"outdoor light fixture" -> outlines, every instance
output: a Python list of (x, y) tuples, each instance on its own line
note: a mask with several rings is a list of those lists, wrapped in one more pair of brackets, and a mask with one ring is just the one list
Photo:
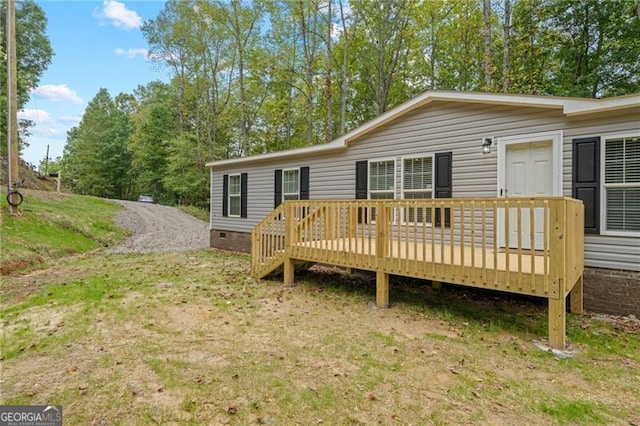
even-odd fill
[(491, 152), (491, 147), (493, 143), (493, 139), (495, 138), (490, 137), (486, 137), (482, 139), (482, 153), (485, 154), (490, 154)]

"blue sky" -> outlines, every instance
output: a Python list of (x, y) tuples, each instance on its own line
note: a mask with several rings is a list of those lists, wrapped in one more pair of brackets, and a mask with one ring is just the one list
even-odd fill
[[(106, 88), (113, 98), (120, 93), (132, 93), (136, 87), (154, 80), (167, 80), (167, 72), (146, 60), (147, 44), (139, 28), (144, 21), (155, 18), (164, 6), (164, 2), (159, 0), (135, 1), (104, 0), (100, 1), (48, 0), (36, 0), (48, 18), (47, 32), (54, 54), (52, 61), (42, 77), (39, 86), (33, 91), (29, 102), (19, 116), (33, 120), (36, 124), (28, 141), (30, 146), (23, 151), (22, 159), (37, 166), (46, 155), (46, 149), (49, 144), (49, 157), (53, 159), (62, 155), (68, 130), (78, 124), (88, 103), (98, 92), (100, 88)], [(20, 39), (17, 33), (18, 44)]]

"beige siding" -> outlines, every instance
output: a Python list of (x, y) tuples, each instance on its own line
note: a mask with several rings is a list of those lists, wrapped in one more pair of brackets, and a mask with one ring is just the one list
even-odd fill
[[(440, 152), (453, 152), (453, 197), (491, 197), (496, 195), (497, 183), (497, 149), (488, 155), (481, 155), (481, 138), (487, 136), (502, 137), (563, 130), (563, 195), (571, 196), (571, 167), (572, 139), (634, 130), (640, 132), (640, 109), (628, 109), (623, 113), (614, 111), (603, 114), (592, 114), (566, 118), (559, 109), (486, 105), (450, 102), (433, 102), (402, 117), (350, 143), (347, 149), (327, 154), (317, 154), (304, 158), (278, 160), (274, 162), (251, 163), (239, 169), (232, 165), (213, 169), (211, 187), (212, 199), (211, 228), (250, 233), (254, 225), (273, 209), (274, 185), (274, 169), (310, 166), (310, 198), (315, 199), (353, 199), (355, 195), (355, 161), (382, 158), (395, 158), (398, 166), (396, 170), (396, 196), (401, 192), (400, 159), (405, 156), (418, 155), (430, 155)], [(585, 255), (587, 266), (634, 270), (639, 270), (640, 238), (588, 236)], [(222, 218), (222, 178), (223, 174), (248, 172), (248, 218)]]

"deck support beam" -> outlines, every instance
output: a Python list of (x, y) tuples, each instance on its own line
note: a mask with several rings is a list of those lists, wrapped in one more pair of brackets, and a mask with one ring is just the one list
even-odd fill
[(283, 267), (284, 269), (284, 275), (283, 280), (285, 285), (293, 285), (295, 276), (295, 265), (293, 259), (292, 259), (288, 257), (286, 258), (285, 258)]
[(442, 282), (440, 281), (436, 281), (432, 280), (431, 282), (432, 286), (432, 289), (437, 290), (441, 290), (442, 288)]
[(583, 276), (581, 275), (575, 284), (570, 292), (570, 312), (574, 314), (584, 314), (583, 301)]
[(565, 350), (566, 338), (565, 332), (566, 326), (566, 297), (561, 297), (557, 299), (551, 298), (548, 299), (548, 326), (549, 346), (554, 349)]
[(389, 307), (389, 274), (381, 271), (376, 271), (376, 303), (377, 307), (381, 308), (385, 308)]

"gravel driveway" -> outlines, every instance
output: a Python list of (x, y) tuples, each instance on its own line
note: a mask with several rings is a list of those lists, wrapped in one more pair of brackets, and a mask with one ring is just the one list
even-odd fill
[(115, 223), (132, 231), (132, 233), (122, 245), (106, 250), (110, 253), (140, 253), (181, 251), (209, 248), (209, 224), (202, 221), (176, 208), (153, 204), (130, 201), (113, 200), (125, 207), (116, 215)]

